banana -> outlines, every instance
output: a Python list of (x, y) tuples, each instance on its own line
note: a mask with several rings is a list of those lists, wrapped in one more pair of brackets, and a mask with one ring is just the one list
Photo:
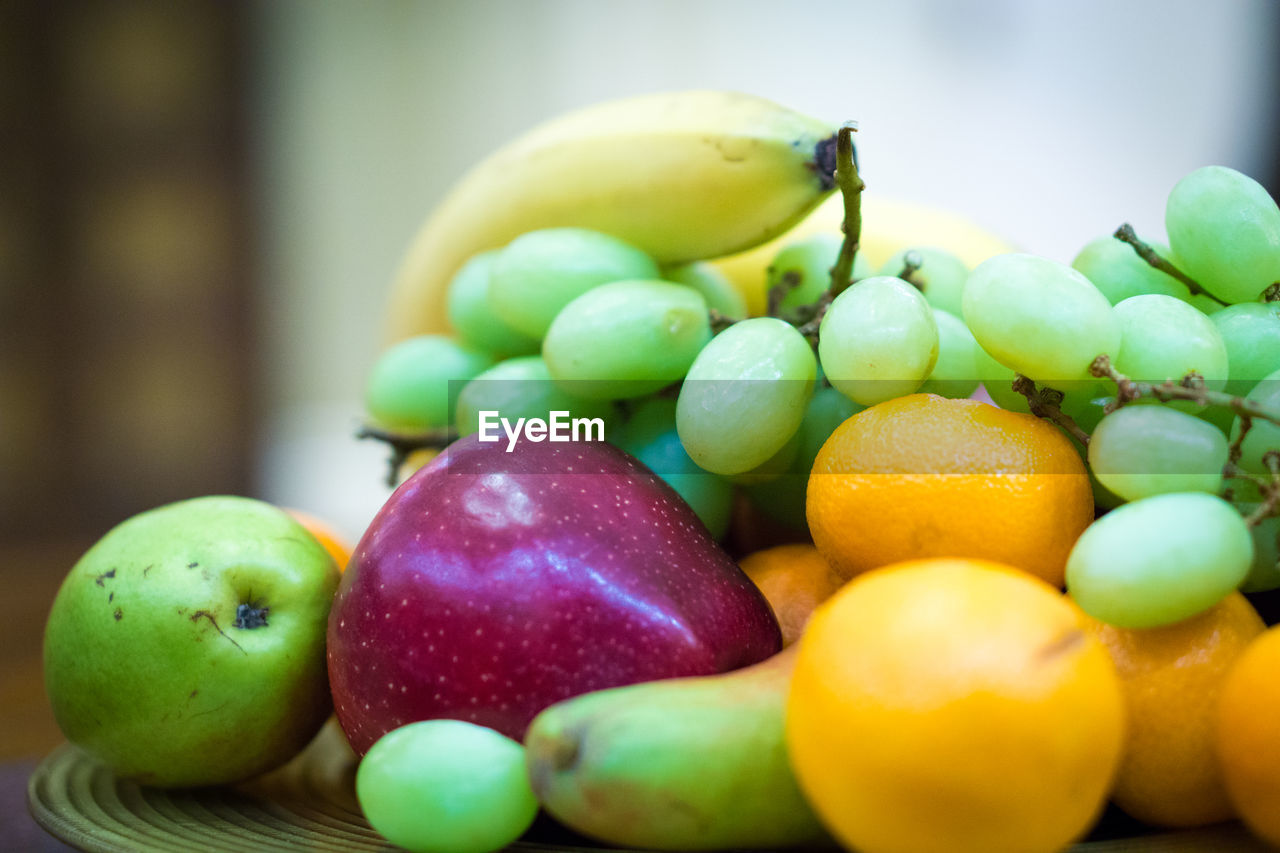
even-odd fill
[(552, 706), (535, 718), (524, 739), (533, 792), (548, 812), (570, 828), (610, 844), (664, 850), (710, 850), (740, 848), (773, 848), (830, 843), (830, 838), (798, 790), (784, 747), (783, 713), (797, 646), (791, 646), (759, 664), (725, 674), (649, 682), (583, 694)]
[(447, 283), (464, 261), (479, 251), (500, 247), (524, 232), (544, 227), (577, 226), (606, 232), (639, 246), (664, 266), (740, 252), (788, 230), (832, 191), (835, 127), (752, 95), (719, 91), (688, 91), (645, 95), (605, 102), (557, 117), (517, 137), (465, 173), (419, 230), (395, 277), (389, 299), (388, 332), (391, 340), (448, 329), (444, 308)]

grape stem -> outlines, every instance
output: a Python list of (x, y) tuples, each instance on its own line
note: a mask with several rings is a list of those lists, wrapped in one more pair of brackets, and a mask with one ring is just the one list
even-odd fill
[(1202, 406), (1214, 405), (1231, 409), (1238, 415), (1262, 419), (1280, 425), (1280, 411), (1262, 405), (1245, 397), (1239, 397), (1206, 388), (1202, 377), (1192, 372), (1177, 383), (1169, 380), (1159, 383), (1135, 381), (1116, 370), (1106, 354), (1097, 357), (1091, 365), (1090, 372), (1094, 377), (1111, 379), (1117, 386), (1117, 399), (1105, 407), (1107, 412), (1140, 398), (1147, 397), (1166, 402), (1173, 400), (1186, 400)]
[(443, 428), (415, 433), (399, 433), (364, 424), (356, 433), (356, 439), (372, 439), (380, 441), (387, 445), (390, 451), (388, 474), (386, 480), (387, 485), (394, 488), (398, 481), (399, 470), (414, 451), (424, 449), (442, 449), (459, 437), (457, 431), (451, 428)]
[[(1243, 443), (1253, 424), (1253, 418), (1248, 415), (1239, 415), (1240, 429), (1228, 449), (1228, 459), (1223, 469), (1223, 479), (1240, 479), (1249, 481), (1256, 485), (1264, 499), (1259, 508), (1245, 518), (1249, 526), (1255, 526), (1269, 516), (1280, 514), (1280, 451), (1267, 451), (1262, 460), (1272, 473), (1271, 477), (1258, 476), (1239, 467), (1238, 463), (1242, 453)], [(1223, 492), (1223, 497), (1228, 500), (1234, 500), (1232, 487), (1228, 486)]]
[(1229, 463), (1234, 464), (1238, 462), (1242, 454), (1243, 443), (1253, 424), (1253, 420), (1251, 416), (1244, 414), (1239, 415), (1240, 425), (1239, 432), (1229, 447), (1228, 458)]
[(1145, 262), (1154, 268), (1174, 278), (1185, 285), (1193, 295), (1203, 295), (1222, 305), (1226, 304), (1210, 294), (1197, 282), (1158, 253), (1151, 246), (1140, 239), (1131, 224), (1124, 223), (1112, 234), (1115, 238), (1130, 245)]
[(786, 270), (777, 284), (770, 288), (767, 294), (767, 316), (778, 317), (782, 302), (790, 292), (800, 285), (802, 279), (800, 273), (795, 270)]
[(1262, 457), (1263, 464), (1270, 471), (1270, 477), (1259, 477), (1240, 470), (1233, 462), (1228, 462), (1223, 475), (1247, 478), (1258, 485), (1262, 498), (1260, 505), (1244, 519), (1249, 527), (1255, 527), (1268, 517), (1280, 515), (1280, 450), (1268, 450)]
[(842, 223), (843, 239), (839, 256), (831, 271), (830, 295), (833, 300), (851, 284), (855, 257), (860, 246), (861, 218), (860, 198), (865, 186), (859, 175), (851, 136), (858, 129), (855, 121), (847, 121), (838, 129), (835, 180), (844, 200), (844, 218)]
[(788, 319), (809, 342), (812, 346), (817, 347), (819, 331), (822, 321), (835, 295), (829, 290), (823, 293), (814, 303), (797, 309)]
[(713, 335), (717, 334), (733, 325), (737, 321), (733, 318), (725, 315), (714, 308), (709, 308), (708, 315), (710, 329)]
[(903, 258), (903, 266), (897, 277), (902, 279), (913, 285), (918, 290), (924, 291), (924, 287), (918, 280), (914, 278), (914, 274), (919, 271), (923, 264), (923, 259), (917, 250), (912, 249), (906, 252)]
[(1026, 398), (1031, 412), (1038, 417), (1051, 421), (1065, 430), (1083, 446), (1088, 447), (1091, 436), (1069, 416), (1061, 410), (1060, 406), (1064, 396), (1062, 392), (1049, 387), (1037, 388), (1033, 380), (1021, 374), (1016, 374), (1012, 384), (1012, 389)]
[(1161, 401), (1184, 400), (1203, 406), (1213, 405), (1228, 408), (1240, 416), (1241, 430), (1229, 448), (1228, 459), (1223, 471), (1224, 479), (1243, 479), (1255, 483), (1262, 495), (1262, 503), (1258, 509), (1245, 518), (1251, 527), (1273, 515), (1280, 515), (1280, 450), (1268, 450), (1263, 455), (1263, 463), (1271, 473), (1270, 477), (1258, 476), (1242, 469), (1237, 464), (1241, 454), (1244, 436), (1252, 426), (1255, 419), (1263, 419), (1280, 426), (1280, 413), (1245, 397), (1239, 397), (1206, 388), (1202, 377), (1195, 373), (1189, 374), (1178, 382), (1151, 383), (1134, 381), (1115, 369), (1108, 355), (1097, 356), (1089, 370), (1095, 377), (1111, 379), (1117, 385), (1117, 399), (1105, 407), (1107, 412), (1146, 396)]

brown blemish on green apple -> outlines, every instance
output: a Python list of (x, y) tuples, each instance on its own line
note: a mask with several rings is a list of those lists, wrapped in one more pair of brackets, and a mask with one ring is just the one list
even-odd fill
[(239, 604), (236, 611), (233, 627), (240, 629), (254, 629), (268, 626), (267, 617), (270, 611), (269, 607), (259, 601), (252, 601)]
[(198, 610), (188, 618), (194, 623), (203, 618), (207, 619), (218, 633), (234, 645), (243, 653), (247, 654), (239, 644), (222, 630), (213, 614), (205, 610)]
[(113, 614), (115, 621), (121, 621), (123, 614), (121, 608), (116, 608)]
[(217, 713), (228, 706), (230, 703), (229, 701), (223, 703), (215, 708), (211, 708), (199, 711), (191, 715), (188, 719), (194, 719), (201, 716)]
[(107, 579), (113, 579), (116, 575), (116, 569), (114, 568), (95, 576), (95, 584), (100, 587), (105, 587), (104, 580)]
[(200, 565), (196, 560), (187, 564), (187, 569), (192, 569), (196, 568)]

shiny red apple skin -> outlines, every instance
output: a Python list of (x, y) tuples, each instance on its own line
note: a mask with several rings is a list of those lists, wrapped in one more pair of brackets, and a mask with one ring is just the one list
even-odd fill
[(763, 660), (781, 649), (780, 630), (766, 600), (674, 491), (630, 456), (604, 443), (520, 443), (508, 454), (503, 443), (481, 443), (475, 435), (459, 440), (402, 484), (377, 514), (356, 547), (330, 613), (327, 649), (330, 680), (337, 717), (354, 749), (361, 754), (390, 729), (425, 718), (456, 718), (487, 726), (520, 740), (533, 716), (552, 703), (588, 691), (655, 679), (723, 672)]

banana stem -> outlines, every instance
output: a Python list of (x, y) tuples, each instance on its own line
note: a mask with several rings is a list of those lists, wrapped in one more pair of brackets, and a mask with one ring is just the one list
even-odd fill
[(832, 298), (836, 297), (851, 284), (854, 261), (860, 244), (861, 220), (860, 196), (866, 185), (860, 178), (854, 154), (852, 135), (857, 129), (856, 122), (848, 121), (841, 126), (838, 133), (837, 144), (835, 180), (844, 200), (844, 219), (842, 225), (844, 236), (839, 256), (831, 271), (831, 284), (829, 290)]

